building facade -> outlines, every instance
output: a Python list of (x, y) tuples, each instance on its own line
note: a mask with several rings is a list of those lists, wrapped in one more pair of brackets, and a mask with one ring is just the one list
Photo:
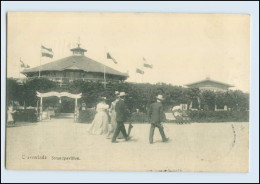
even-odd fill
[(204, 80), (193, 83), (185, 85), (190, 88), (198, 88), (202, 91), (209, 90), (217, 92), (218, 91), (224, 92), (228, 90), (230, 90), (228, 89), (235, 86), (228, 84), (212, 80), (209, 78), (207, 78)]

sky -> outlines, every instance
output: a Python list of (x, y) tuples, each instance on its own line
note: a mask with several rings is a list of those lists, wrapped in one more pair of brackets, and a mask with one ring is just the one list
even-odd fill
[[(19, 59), (32, 67), (38, 66), (40, 62), (43, 64), (72, 55), (70, 49), (75, 47), (79, 41), (82, 48), (87, 49), (86, 56), (105, 64), (122, 72), (129, 72), (130, 78), (126, 81), (135, 82), (142, 82), (155, 83), (162, 82), (174, 85), (184, 85), (203, 80), (208, 77), (214, 80), (234, 85), (235, 88), (249, 93), (250, 69), (250, 16), (245, 14), (190, 14), (168, 13), (68, 13), (62, 12), (58, 13), (50, 12), (9, 12), (7, 16), (7, 77), (26, 77), (20, 73), (21, 69)], [(41, 45), (50, 48), (54, 51), (54, 55), (53, 59), (45, 58), (41, 58)], [(144, 69), (145, 75), (137, 74), (135, 71), (137, 67), (141, 68), (143, 60), (143, 56), (153, 67), (153, 69)], [(112, 60), (108, 60), (104, 57), (107, 51), (117, 60), (118, 64), (114, 64)]]

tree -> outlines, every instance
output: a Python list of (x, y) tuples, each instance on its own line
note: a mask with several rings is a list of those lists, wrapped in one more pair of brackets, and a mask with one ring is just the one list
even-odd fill
[(201, 94), (201, 105), (204, 110), (213, 110), (215, 109), (216, 99), (216, 95), (214, 91), (206, 90), (207, 91), (203, 91)]
[(21, 92), (22, 94), (22, 86), (19, 85), (15, 79), (9, 78), (6, 81), (6, 95), (7, 105), (11, 103), (11, 101), (19, 101), (17, 102), (21, 103), (22, 96)]
[[(55, 91), (60, 92), (65, 91), (76, 94), (77, 93), (82, 93), (82, 98), (77, 101), (79, 105), (83, 102), (85, 102), (87, 107), (94, 107), (98, 102), (98, 97), (105, 96), (108, 104), (115, 100), (115, 91), (123, 91), (127, 93), (126, 102), (127, 105), (132, 112), (139, 108), (141, 112), (146, 112), (147, 107), (156, 100), (157, 94), (161, 94), (165, 97), (164, 106), (165, 110), (167, 110), (173, 106), (181, 104), (190, 104), (192, 101), (193, 107), (198, 107), (198, 97), (200, 100), (202, 108), (208, 106), (208, 110), (215, 110), (215, 105), (222, 106), (226, 105), (230, 108), (242, 111), (249, 109), (249, 94), (238, 90), (234, 91), (221, 92), (205, 91), (201, 91), (197, 88), (184, 88), (180, 86), (174, 86), (170, 84), (160, 83), (154, 85), (146, 83), (129, 83), (125, 82), (113, 83), (108, 83), (105, 90), (103, 83), (91, 81), (76, 80), (63, 86), (59, 86), (57, 83), (44, 78), (37, 78), (28, 80), (22, 85), (18, 85), (17, 81), (13, 79), (7, 79), (7, 101), (19, 101), (21, 105), (25, 102), (27, 106), (36, 106), (38, 98), (36, 95), (36, 91), (43, 92)], [(44, 105), (55, 105), (60, 100), (56, 97), (44, 99)], [(63, 99), (69, 103), (74, 103), (69, 99)]]
[[(35, 79), (27, 80), (26, 82), (22, 87), (22, 100), (25, 102), (26, 106), (36, 106), (38, 98), (36, 95), (36, 91), (43, 92), (48, 92), (53, 90), (57, 90), (58, 85), (57, 84), (57, 83), (44, 78), (33, 78)], [(48, 103), (48, 99), (45, 103), (47, 104)]]
[(235, 90), (233, 91), (229, 91), (226, 93), (226, 97), (225, 99), (227, 103), (228, 107), (232, 108), (234, 110), (248, 110), (249, 108), (249, 94), (247, 93), (243, 93), (243, 92), (239, 90)]
[(192, 102), (192, 107), (194, 108), (198, 108), (199, 106), (198, 98), (200, 98), (200, 92), (199, 88), (190, 88), (186, 89), (184, 94), (185, 96), (186, 102), (187, 104), (191, 104)]
[(227, 92), (223, 92), (220, 91), (215, 93), (216, 95), (216, 104), (218, 109), (221, 109), (219, 108), (223, 109), (225, 105), (229, 104), (228, 103), (227, 94)]

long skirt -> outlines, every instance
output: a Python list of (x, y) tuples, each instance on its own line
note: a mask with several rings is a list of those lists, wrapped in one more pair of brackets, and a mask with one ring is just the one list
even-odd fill
[(98, 112), (95, 116), (94, 120), (92, 122), (88, 132), (91, 134), (96, 135), (100, 135), (109, 133), (108, 132), (108, 128), (109, 124), (108, 117), (107, 113), (102, 111), (103, 112)]
[(12, 111), (8, 111), (7, 116), (7, 122), (13, 122), (14, 121), (13, 116), (11, 112)]

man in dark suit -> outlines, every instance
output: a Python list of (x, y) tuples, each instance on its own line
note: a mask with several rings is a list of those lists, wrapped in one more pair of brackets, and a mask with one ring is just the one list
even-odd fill
[(148, 113), (149, 122), (151, 123), (150, 133), (149, 140), (150, 144), (153, 144), (153, 137), (155, 128), (156, 126), (159, 130), (162, 137), (162, 141), (165, 142), (166, 142), (170, 139), (168, 138), (166, 138), (163, 127), (161, 124), (161, 120), (162, 122), (165, 118), (163, 111), (163, 107), (161, 102), (163, 99), (162, 95), (159, 95), (155, 98), (157, 98), (157, 102), (156, 102), (152, 104), (151, 105), (149, 110)]
[(127, 142), (129, 139), (128, 134), (127, 136), (126, 130), (124, 124), (124, 123), (126, 120), (129, 113), (126, 106), (124, 101), (125, 97), (125, 92), (120, 92), (119, 96), (118, 94), (119, 99), (117, 103), (116, 104), (115, 108), (116, 114), (116, 118), (117, 124), (116, 129), (112, 138), (112, 143), (116, 143), (116, 139), (120, 132), (121, 131), (124, 137)]

